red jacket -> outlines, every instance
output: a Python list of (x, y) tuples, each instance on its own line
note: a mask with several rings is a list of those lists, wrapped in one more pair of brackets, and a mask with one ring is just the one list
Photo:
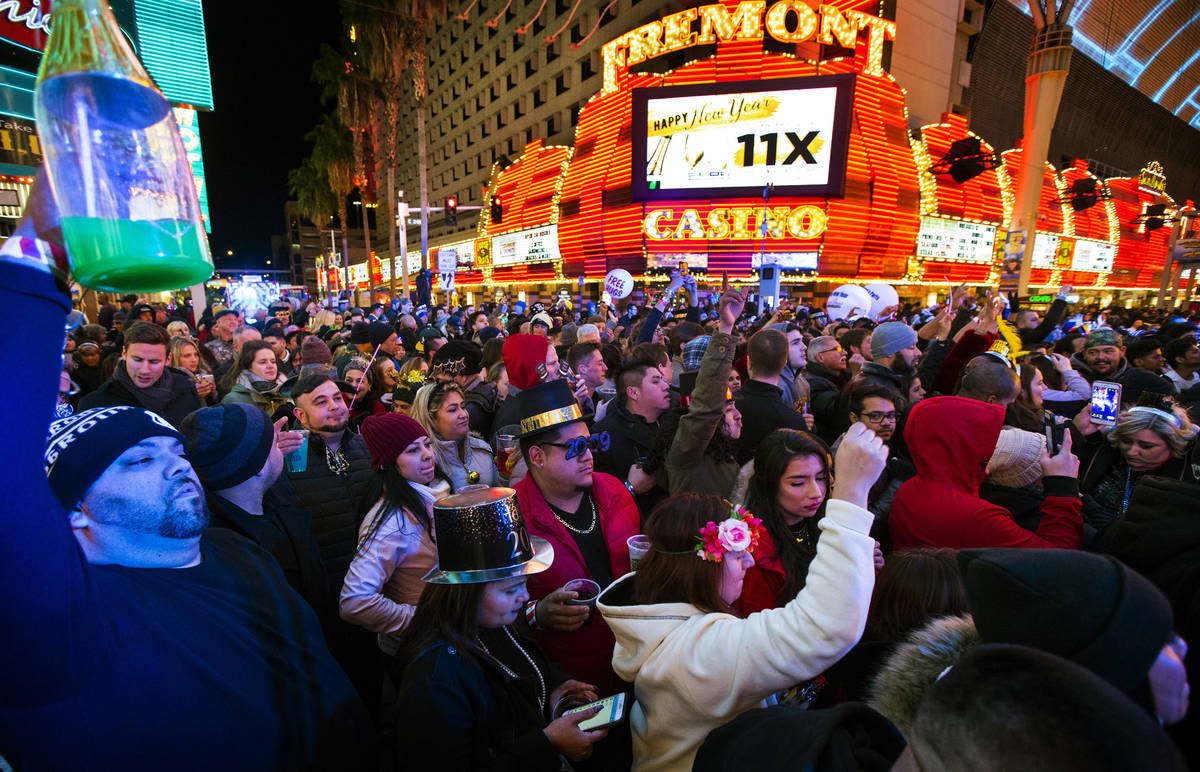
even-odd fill
[[(594, 610), (582, 629), (570, 633), (535, 629), (535, 636), (550, 658), (572, 677), (597, 686), (602, 697), (629, 688), (613, 671), (612, 666), (615, 638), (600, 614)], [(595, 580), (588, 570), (578, 547), (572, 536), (554, 516), (530, 474), (514, 486), (529, 533), (547, 539), (554, 547), (554, 559), (549, 570), (530, 576), (527, 586), (531, 599), (541, 599), (573, 579), (584, 578)], [(593, 475), (592, 497), (597, 508), (600, 527), (608, 548), (612, 576), (617, 579), (630, 571), (627, 538), (640, 533), (640, 515), (634, 500), (620, 480), (613, 476), (598, 472)]]
[(1043, 516), (1036, 533), (1018, 526), (1008, 511), (978, 497), (978, 487), (986, 475), (986, 465), (994, 452), (1006, 411), (1000, 406), (962, 397), (938, 397), (919, 402), (910, 412), (904, 434), (918, 474), (902, 484), (892, 504), (888, 522), (896, 551), (916, 547), (970, 548), (975, 547), (1052, 548), (1080, 548), (1083, 526), (1076, 478), (1050, 477), (1043, 479), (1045, 498), (1041, 508)]

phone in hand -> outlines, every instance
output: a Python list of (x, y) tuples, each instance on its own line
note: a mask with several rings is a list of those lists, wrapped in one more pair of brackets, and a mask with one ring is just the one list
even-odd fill
[(1096, 425), (1115, 427), (1121, 408), (1122, 388), (1121, 384), (1101, 381), (1095, 381), (1092, 386), (1092, 394), (1090, 412), (1091, 421)]
[(605, 727), (618, 722), (624, 719), (626, 698), (625, 693), (620, 693), (565, 711), (564, 715), (592, 710), (600, 707), (600, 712), (579, 724), (581, 730), (589, 731)]
[(1044, 429), (1044, 433), (1046, 437), (1048, 454), (1053, 456), (1058, 454), (1062, 446), (1064, 435), (1066, 429), (1065, 425), (1060, 425), (1053, 421), (1053, 419), (1048, 419)]

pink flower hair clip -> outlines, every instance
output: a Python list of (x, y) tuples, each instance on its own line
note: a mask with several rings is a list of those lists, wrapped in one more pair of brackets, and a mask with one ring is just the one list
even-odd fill
[(737, 506), (732, 511), (730, 517), (720, 523), (709, 521), (700, 531), (694, 551), (703, 561), (722, 562), (726, 553), (753, 550), (758, 544), (765, 530), (762, 525), (762, 520), (755, 517), (743, 507)]

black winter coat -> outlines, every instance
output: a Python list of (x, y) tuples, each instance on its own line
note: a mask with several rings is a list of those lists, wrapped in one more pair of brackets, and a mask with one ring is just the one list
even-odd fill
[[(638, 458), (649, 457), (656, 441), (658, 423), (650, 424), (642, 416), (633, 414), (615, 399), (609, 403), (604, 419), (595, 423), (592, 429), (593, 434), (608, 432), (610, 436), (609, 451), (593, 451), (595, 471), (613, 475), (623, 481), (627, 481), (630, 468)], [(644, 519), (660, 500), (667, 496), (666, 486), (657, 485), (649, 491), (634, 498)]]
[(362, 500), (372, 476), (370, 454), (362, 437), (346, 429), (339, 449), (351, 465), (345, 475), (336, 475), (329, 470), (325, 453), (325, 444), (316, 433), (309, 436), (307, 468), (304, 472), (286, 472), (299, 505), (311, 513), (311, 527), (326, 571), (329, 589), (335, 599), (339, 596), (349, 566), (356, 552)]
[[(560, 757), (542, 730), (549, 722), (539, 706), (492, 662), (481, 655), (467, 655), (438, 634), (404, 669), (397, 700), (397, 758), (402, 769), (464, 772), (522, 770), (551, 772), (560, 769)], [(546, 679), (547, 696), (567, 677), (551, 664), (532, 640), (518, 636), (522, 646), (535, 658)]]
[(779, 386), (751, 379), (745, 382), (735, 400), (736, 406), (742, 417), (742, 430), (738, 442), (737, 461), (740, 466), (753, 458), (762, 440), (774, 430), (784, 428), (807, 431), (807, 425), (802, 414), (783, 401), (783, 393)]
[[(164, 367), (163, 376), (170, 391), (170, 396), (165, 409), (157, 413), (178, 429), (187, 415), (201, 407), (200, 399), (196, 391), (194, 379), (183, 371), (172, 367)], [(147, 405), (143, 404), (135, 393), (111, 377), (93, 391), (80, 399), (78, 407), (80, 411), (101, 407), (109, 407), (125, 405), (150, 409)], [(118, 362), (117, 367), (123, 366)]]
[(828, 444), (832, 444), (842, 432), (841, 428), (844, 418), (839, 412), (840, 392), (848, 379), (844, 373), (835, 374), (816, 362), (808, 362), (805, 371), (805, 377), (810, 387), (809, 411), (814, 417), (814, 432)]

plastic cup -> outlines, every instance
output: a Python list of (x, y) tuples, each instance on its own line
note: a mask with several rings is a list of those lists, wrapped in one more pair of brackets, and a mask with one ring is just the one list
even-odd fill
[(297, 473), (306, 471), (307, 467), (307, 462), (309, 439), (309, 430), (302, 429), (297, 431), (303, 435), (303, 441), (300, 447), (285, 456), (285, 463), (287, 471)]
[(636, 571), (641, 560), (648, 552), (651, 546), (651, 542), (648, 536), (641, 534), (627, 538), (627, 545), (629, 550), (631, 571)]
[(563, 589), (577, 593), (577, 598), (567, 601), (568, 605), (579, 605), (588, 606), (594, 608), (601, 589), (597, 582), (587, 579), (576, 579), (568, 582), (564, 585)]
[(614, 387), (601, 386), (596, 388), (596, 394), (599, 402), (607, 402), (615, 399), (617, 393)]

